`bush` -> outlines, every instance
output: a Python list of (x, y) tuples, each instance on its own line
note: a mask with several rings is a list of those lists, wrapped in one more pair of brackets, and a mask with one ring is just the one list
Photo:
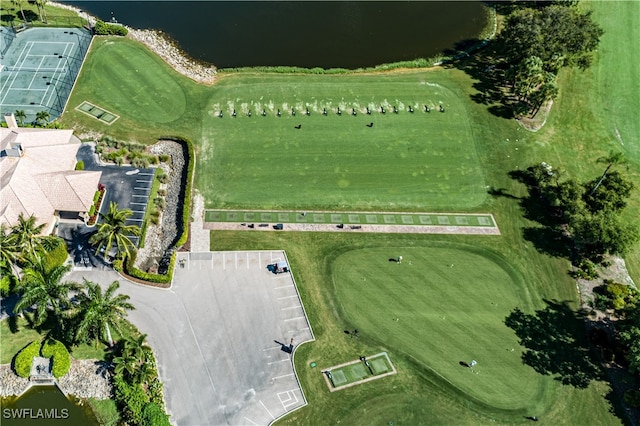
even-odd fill
[(167, 191), (166, 189), (159, 189), (157, 192), (158, 195), (164, 197), (166, 196), (168, 192)]
[(84, 164), (83, 160), (78, 160), (75, 167), (75, 170), (80, 171), (84, 170)]
[(170, 426), (169, 417), (164, 411), (161, 405), (153, 402), (148, 402), (144, 407), (142, 414), (142, 424), (146, 426)]
[(137, 384), (131, 385), (127, 383), (121, 375), (116, 375), (113, 379), (114, 391), (115, 399), (123, 414), (127, 423), (134, 425), (138, 425), (143, 423), (143, 417), (142, 413), (145, 406), (149, 401), (149, 399), (141, 385)]
[(167, 163), (169, 162), (171, 158), (169, 154), (160, 154), (159, 157), (158, 156), (160, 162)]
[(169, 175), (165, 173), (160, 169), (159, 169), (158, 173), (158, 177), (157, 175), (159, 181), (164, 184), (168, 182), (169, 180)]
[(56, 237), (46, 237), (49, 238), (56, 238), (56, 246), (45, 253), (44, 258), (44, 265), (46, 270), (49, 271), (58, 266), (62, 265), (67, 260), (68, 254), (66, 244), (62, 238)]
[(106, 23), (101, 20), (97, 20), (94, 27), (94, 31), (96, 35), (112, 35), (127, 36), (128, 32), (127, 28), (121, 25), (117, 25)]
[(35, 340), (29, 344), (19, 351), (14, 358), (13, 364), (13, 368), (16, 374), (21, 377), (25, 378), (29, 377), (33, 358), (39, 356), (40, 352), (40, 340)]
[(636, 408), (640, 407), (640, 391), (630, 390), (629, 390), (624, 393), (624, 397), (623, 397), (626, 404), (632, 407)]
[(42, 345), (41, 354), (43, 357), (52, 358), (52, 375), (57, 378), (64, 376), (69, 371), (71, 364), (71, 360), (70, 355), (66, 347), (60, 342), (54, 339), (49, 339)]

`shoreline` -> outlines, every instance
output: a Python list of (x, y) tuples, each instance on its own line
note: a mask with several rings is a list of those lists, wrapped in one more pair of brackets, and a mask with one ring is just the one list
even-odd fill
[[(136, 29), (126, 26), (128, 33), (127, 37), (143, 44), (162, 59), (178, 73), (199, 83), (209, 85), (215, 83), (217, 74), (217, 68), (213, 65), (206, 65), (189, 57), (187, 53), (177, 47), (175, 42), (166, 36), (160, 30)], [(49, 2), (49, 5), (67, 10), (74, 11), (80, 17), (86, 19), (92, 26), (99, 19), (85, 12), (78, 8), (70, 5), (54, 2)]]
[[(128, 31), (127, 37), (143, 44), (162, 59), (178, 73), (200, 84), (213, 85), (217, 79), (218, 72), (229, 74), (240, 71), (271, 72), (282, 72), (277, 70), (281, 68), (293, 69), (302, 74), (310, 73), (316, 75), (318, 70), (309, 68), (268, 66), (264, 67), (246, 67), (222, 69), (218, 70), (215, 65), (191, 58), (188, 53), (178, 47), (178, 43), (159, 30), (147, 29), (136, 29), (125, 25)], [(467, 48), (451, 57), (443, 57), (439, 54), (431, 58), (418, 58), (411, 60), (380, 64), (362, 69), (346, 70), (346, 73), (371, 72), (383, 72), (394, 71), (398, 69), (423, 69), (441, 65), (468, 56), (475, 51), (484, 47), (497, 34), (497, 14), (495, 8), (488, 6), (488, 26), (480, 35), (480, 42)], [(93, 25), (98, 18), (74, 6), (51, 1), (49, 5), (73, 11)], [(323, 68), (323, 73), (332, 74), (340, 68)], [(415, 66), (407, 66), (413, 62)]]

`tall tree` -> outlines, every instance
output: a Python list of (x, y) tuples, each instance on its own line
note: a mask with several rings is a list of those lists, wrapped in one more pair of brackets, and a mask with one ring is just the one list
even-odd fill
[(518, 63), (529, 56), (537, 56), (542, 59), (546, 71), (556, 74), (562, 66), (578, 66), (585, 69), (590, 65), (593, 53), (596, 49), (603, 31), (591, 18), (591, 12), (584, 13), (577, 8), (554, 5), (539, 9), (525, 8), (516, 10), (507, 17), (505, 27), (499, 38), (508, 62), (512, 64)]
[(21, 126), (23, 126), (24, 122), (24, 119), (26, 119), (26, 114), (24, 110), (16, 110), (14, 114), (15, 114), (15, 117), (20, 125)]
[(11, 2), (15, 5), (19, 7), (22, 17), (24, 22), (27, 23), (27, 20), (25, 16), (23, 8), (24, 2), (24, 0), (11, 0)]
[(123, 373), (130, 383), (143, 383), (150, 379), (154, 371), (153, 358), (151, 348), (145, 343), (147, 334), (143, 334), (137, 337), (130, 336), (124, 339), (120, 342), (122, 346), (120, 357), (114, 358), (115, 368), (116, 373)]
[(112, 347), (113, 341), (111, 333), (111, 329), (119, 332), (120, 328), (120, 322), (127, 316), (127, 311), (135, 309), (133, 305), (128, 302), (130, 296), (122, 294), (115, 294), (119, 287), (119, 281), (112, 282), (104, 293), (99, 285), (88, 280), (84, 279), (84, 291), (78, 294), (78, 309), (77, 313), (79, 320), (76, 332), (76, 337), (79, 341), (83, 341), (93, 338), (97, 341), (104, 338)]
[(22, 261), (26, 261), (29, 259), (34, 259), (40, 249), (40, 245), (42, 238), (40, 234), (45, 226), (44, 224), (36, 225), (36, 217), (32, 215), (26, 218), (22, 212), (18, 217), (18, 221), (11, 229), (11, 233), (15, 235), (15, 242), (20, 250)]
[(95, 245), (98, 251), (104, 250), (103, 256), (107, 258), (112, 248), (115, 244), (117, 251), (117, 257), (120, 258), (130, 257), (135, 248), (130, 236), (140, 236), (140, 228), (134, 225), (127, 225), (125, 221), (134, 213), (129, 209), (125, 209), (119, 210), (117, 203), (111, 201), (107, 214), (100, 213), (101, 221), (98, 227), (98, 231), (90, 237), (90, 242)]
[(48, 111), (44, 110), (36, 113), (36, 124), (40, 126), (44, 126), (48, 123), (50, 118), (50, 114)]
[(597, 163), (603, 163), (607, 164), (607, 166), (598, 182), (592, 187), (591, 194), (593, 194), (597, 190), (599, 186), (607, 175), (609, 171), (614, 165), (621, 164), (626, 164), (626, 161), (622, 152), (618, 152), (610, 151), (608, 156), (598, 158)]
[(70, 307), (69, 294), (72, 291), (76, 291), (80, 288), (77, 283), (69, 282), (62, 282), (63, 276), (71, 270), (71, 265), (60, 265), (48, 270), (45, 265), (43, 260), (39, 257), (37, 261), (29, 267), (23, 270), (23, 275), (19, 285), (20, 299), (15, 307), (15, 312), (19, 313), (32, 306), (35, 305), (36, 309), (34, 313), (34, 325), (40, 325), (46, 319), (46, 315), (48, 311), (52, 312), (55, 317), (61, 330), (62, 328), (62, 312)]

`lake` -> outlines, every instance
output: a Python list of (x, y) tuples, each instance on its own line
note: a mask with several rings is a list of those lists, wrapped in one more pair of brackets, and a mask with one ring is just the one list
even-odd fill
[(279, 65), (328, 68), (337, 67), (352, 69), (399, 61), (433, 57), (462, 41), (476, 38), (488, 24), (487, 7), (480, 1), (296, 1), (257, 1), (64, 1), (108, 22), (113, 15), (119, 22), (132, 27), (158, 29), (170, 35), (191, 57), (214, 64), (220, 68), (251, 66), (275, 66)]

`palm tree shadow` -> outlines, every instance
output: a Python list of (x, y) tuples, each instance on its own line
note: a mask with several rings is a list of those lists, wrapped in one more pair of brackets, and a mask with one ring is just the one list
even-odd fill
[(601, 369), (594, 360), (584, 333), (585, 315), (581, 312), (574, 312), (567, 302), (545, 300), (546, 307), (528, 315), (516, 307), (505, 319), (505, 325), (512, 329), (520, 340), (520, 344), (526, 348), (522, 355), (522, 362), (531, 367), (540, 374), (552, 376), (564, 385), (568, 385), (581, 389), (587, 388), (593, 380), (598, 380), (604, 378)]

